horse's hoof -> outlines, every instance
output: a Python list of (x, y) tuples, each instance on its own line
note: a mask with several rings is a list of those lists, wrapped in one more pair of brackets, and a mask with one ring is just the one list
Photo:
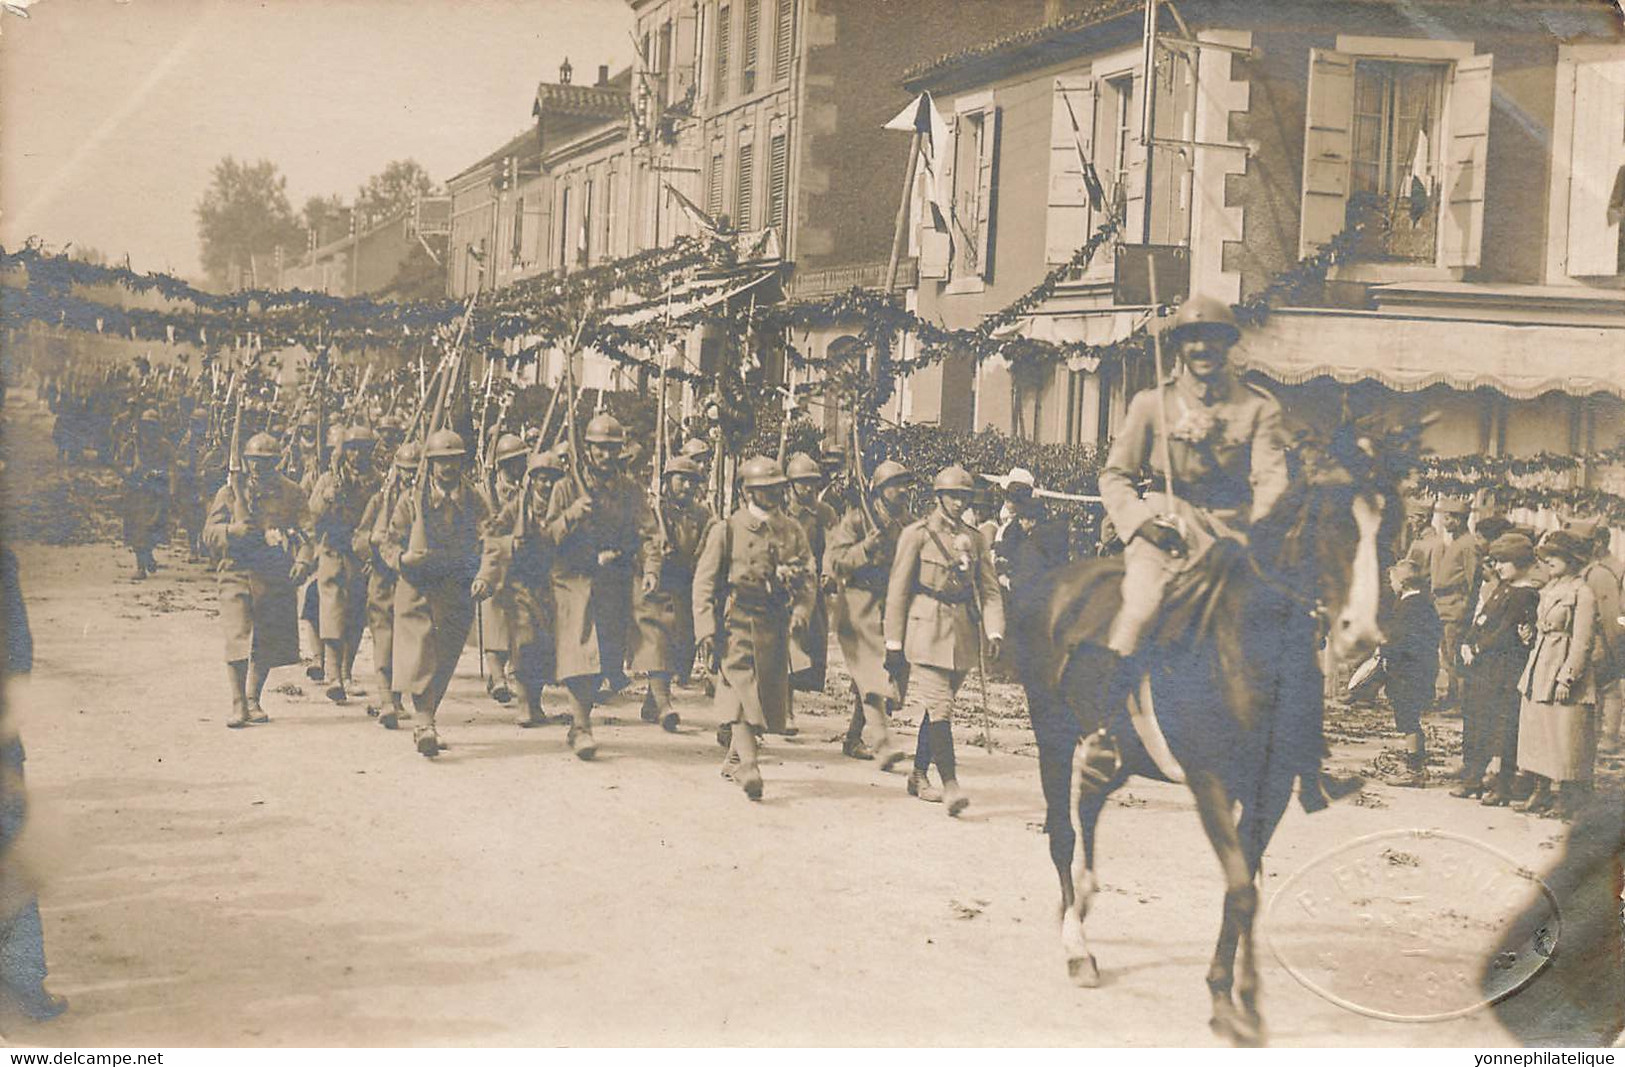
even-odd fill
[(1074, 984), (1082, 988), (1097, 988), (1100, 983), (1100, 973), (1095, 959), (1092, 954), (1084, 956), (1072, 958), (1067, 961), (1069, 975)]
[(1249, 1022), (1228, 1002), (1216, 1003), (1213, 1017), (1210, 1021), (1210, 1027), (1215, 1035), (1226, 1040), (1236, 1047), (1246, 1048), (1261, 1047), (1263, 1043), (1263, 1035), (1261, 1023), (1256, 1021)]

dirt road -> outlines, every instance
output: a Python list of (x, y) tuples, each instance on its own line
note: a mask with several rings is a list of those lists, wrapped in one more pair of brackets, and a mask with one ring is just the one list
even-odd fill
[[(765, 753), (766, 801), (753, 805), (719, 776), (713, 716), (696, 690), (682, 694), (679, 736), (639, 722), (635, 697), (608, 707), (595, 763), (571, 758), (561, 726), (522, 732), (483, 692), (471, 650), (442, 711), (448, 752), (432, 763), (352, 706), (334, 707), (293, 667), (272, 675), (268, 726), (230, 732), (211, 577), (168, 551), (154, 580), (132, 583), (127, 553), (105, 543), (53, 545), (18, 544), (37, 647), (35, 671), (17, 690), (35, 816), (25, 852), (39, 875), (54, 989), (73, 1001), (62, 1020), (12, 1031), (13, 1039), (57, 1045), (991, 1044), (1211, 1044), (1204, 974), (1219, 919), (1221, 876), (1182, 787), (1133, 783), (1104, 816), (1099, 867), (1105, 886), (1089, 924), (1105, 984), (1089, 991), (1068, 984), (1057, 938), (1055, 876), (1048, 860), (1031, 738), (1007, 711), (990, 754), (960, 739), (961, 776), (974, 802), (962, 820), (904, 796), (904, 778), (842, 758), (835, 740), (844, 723), (833, 699), (802, 705), (800, 738), (774, 741)], [(1379, 830), (1438, 826), (1476, 837), (1539, 870), (1553, 857), (1563, 825), (1450, 799), (1442, 788), (1405, 791), (1374, 785), (1363, 801), (1311, 817), (1292, 809), (1269, 852), (1265, 895), (1330, 845)], [(1487, 1012), (1434, 1025), (1384, 1023), (1336, 1007), (1303, 988), (1266, 953), (1264, 1006), (1273, 1044), (1488, 1045), (1513, 1040)], [(12, 524), (24, 538), (46, 536), (51, 508), (73, 507), (80, 541), (105, 531), (106, 492), (96, 474), (55, 474), (44, 413), (17, 397), (7, 409)], [(1344, 763), (1370, 762), (1382, 743), (1368, 738), (1339, 748)]]

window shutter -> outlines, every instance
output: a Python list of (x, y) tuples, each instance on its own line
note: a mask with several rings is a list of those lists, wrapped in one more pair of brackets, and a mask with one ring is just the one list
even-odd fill
[(774, 82), (784, 82), (789, 78), (793, 40), (794, 14), (796, 0), (777, 0), (774, 57)]
[(722, 212), (724, 200), (724, 155), (718, 150), (711, 155), (707, 187), (706, 213), (715, 221)]
[(738, 147), (738, 164), (736, 178), (735, 208), (733, 225), (736, 230), (743, 231), (750, 229), (752, 224), (753, 165), (753, 143), (744, 143)]
[[(918, 224), (919, 276), (926, 279), (946, 279), (949, 275), (955, 241), (950, 233), (939, 229), (934, 224), (926, 184), (928, 178), (922, 167), (916, 176), (915, 199)], [(942, 173), (943, 186), (948, 192), (950, 205), (956, 203), (954, 191), (954, 161), (956, 156), (960, 124), (956, 115), (945, 115), (944, 120), (948, 133), (945, 144), (940, 147), (938, 163)], [(953, 220), (947, 220), (951, 229)]]
[(742, 79), (742, 91), (747, 94), (754, 92), (759, 50), (761, 0), (745, 0), (741, 63)]
[(1486, 164), (1492, 83), (1492, 55), (1476, 55), (1457, 62), (1450, 85), (1448, 109), (1449, 134), (1441, 194), (1441, 259), (1445, 267), (1470, 267), (1479, 265), (1484, 211)]
[(1353, 56), (1326, 49), (1311, 49), (1307, 106), (1299, 255), (1306, 258), (1345, 228), (1351, 177), (1353, 104), (1355, 67)]
[(1596, 62), (1581, 62), (1575, 66), (1573, 135), (1569, 193), (1566, 275), (1578, 277), (1612, 276), (1619, 273), (1619, 223), (1609, 224), (1608, 205), (1621, 168), (1625, 162), (1625, 58)]
[(1140, 243), (1144, 232), (1147, 146), (1140, 143), (1140, 127), (1143, 115), (1144, 76), (1136, 72), (1132, 77), (1125, 159), (1124, 193), (1124, 240), (1129, 243)]
[[(1067, 262), (1088, 237), (1090, 230), (1090, 206), (1079, 155), (1080, 142), (1084, 155), (1092, 159), (1093, 148), (1095, 97), (1093, 80), (1090, 76), (1065, 75), (1055, 78), (1052, 102), (1048, 195), (1046, 225), (1046, 262), (1052, 265)], [(1078, 129), (1072, 124), (1075, 115)]]
[(727, 86), (730, 73), (730, 60), (731, 6), (723, 3), (718, 9), (716, 32), (716, 60), (712, 94), (714, 99), (720, 101), (727, 96)]
[(992, 278), (993, 230), (995, 220), (996, 167), (1000, 109), (990, 106), (984, 113), (977, 162), (977, 213), (975, 234), (977, 239), (977, 274), (985, 280)]
[(787, 135), (780, 133), (771, 138), (768, 182), (767, 225), (779, 231), (782, 240), (787, 217), (788, 145)]

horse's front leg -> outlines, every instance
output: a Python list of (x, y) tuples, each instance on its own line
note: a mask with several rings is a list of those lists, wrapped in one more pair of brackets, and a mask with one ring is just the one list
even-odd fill
[(1093, 988), (1099, 984), (1100, 977), (1098, 965), (1088, 946), (1084, 925), (1093, 897), (1099, 888), (1094, 869), (1095, 831), (1108, 792), (1093, 785), (1085, 778), (1081, 743), (1074, 751), (1071, 778), (1071, 800), (1069, 811), (1074, 817), (1073, 832), (1081, 847), (1074, 850), (1071, 877), (1071, 905), (1063, 914), (1062, 941), (1070, 977), (1080, 987)]
[(1187, 779), (1204, 829), (1220, 862), (1226, 883), (1220, 931), (1207, 978), (1214, 1013), (1209, 1023), (1214, 1032), (1241, 1046), (1259, 1045), (1263, 1037), (1257, 1022), (1238, 1010), (1232, 998), (1238, 946), (1245, 932), (1248, 942), (1247, 959), (1249, 994), (1256, 999), (1257, 977), (1251, 950), (1251, 934), (1258, 904), (1258, 891), (1235, 822), (1232, 801), (1222, 781), (1212, 771), (1187, 769)]

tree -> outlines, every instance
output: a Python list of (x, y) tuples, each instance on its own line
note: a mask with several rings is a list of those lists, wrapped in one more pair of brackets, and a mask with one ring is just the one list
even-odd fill
[(435, 186), (424, 167), (413, 159), (392, 161), (379, 173), (371, 177), (358, 191), (354, 206), (363, 223), (380, 221), (410, 207), (414, 199), (431, 191)]
[(331, 195), (326, 197), (312, 196), (307, 199), (300, 213), (300, 221), (306, 233), (315, 235), (315, 245), (319, 247), (348, 233), (350, 211), (339, 196)]
[(199, 224), (203, 266), (210, 279), (221, 286), (236, 283), (240, 271), (243, 280), (268, 278), (276, 249), (282, 247), (286, 255), (296, 255), (304, 245), (304, 234), (292, 210), (286, 192), (286, 179), (271, 162), (240, 163), (228, 155), (213, 170), (213, 182), (194, 210)]

